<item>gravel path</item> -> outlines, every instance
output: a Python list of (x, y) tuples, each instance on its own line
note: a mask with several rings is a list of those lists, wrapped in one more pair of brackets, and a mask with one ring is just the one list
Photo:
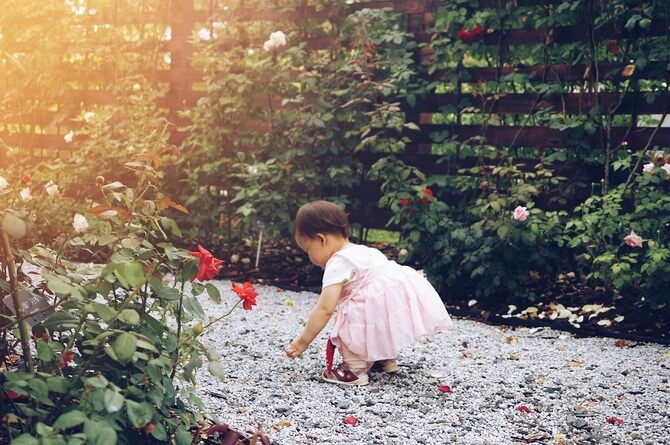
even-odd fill
[[(399, 358), (400, 372), (394, 375), (371, 373), (371, 384), (361, 387), (344, 387), (320, 382), (316, 375), (324, 368), (325, 331), (305, 353), (303, 359), (288, 360), (282, 350), (300, 330), (318, 296), (308, 292), (290, 292), (267, 286), (259, 288), (258, 305), (251, 311), (236, 310), (224, 321), (211, 327), (203, 336), (203, 343), (223, 356), (220, 361), (227, 376), (223, 382), (209, 374), (205, 368), (199, 371), (199, 392), (211, 412), (223, 422), (240, 431), (254, 430), (259, 424), (278, 445), (325, 444), (496, 444), (534, 443), (555, 445), (582, 444), (658, 445), (670, 443), (670, 348), (653, 344), (634, 344), (619, 348), (613, 339), (597, 338), (577, 339), (566, 333), (549, 329), (507, 329), (465, 320), (455, 320), (455, 328), (450, 332), (435, 336), (402, 351)], [(209, 316), (223, 315), (226, 309), (200, 295), (199, 299)], [(216, 282), (227, 301), (234, 301), (228, 281)], [(355, 415), (359, 422), (355, 427), (343, 423), (346, 415)], [(607, 418), (622, 418), (623, 425), (608, 423)], [(453, 392), (440, 392), (439, 385), (448, 385)], [(519, 411), (520, 406), (527, 406), (531, 412)]]

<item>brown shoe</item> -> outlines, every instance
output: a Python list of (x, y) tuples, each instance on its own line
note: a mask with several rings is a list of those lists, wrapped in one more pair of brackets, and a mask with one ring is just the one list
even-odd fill
[(331, 370), (325, 370), (321, 373), (321, 377), (324, 381), (337, 384), (353, 386), (366, 385), (370, 382), (369, 381), (367, 372), (363, 371), (357, 373), (349, 369), (344, 368), (343, 364)]
[(396, 359), (388, 359), (386, 360), (379, 360), (375, 362), (372, 366), (371, 370), (382, 371), (388, 373), (394, 373), (400, 371)]

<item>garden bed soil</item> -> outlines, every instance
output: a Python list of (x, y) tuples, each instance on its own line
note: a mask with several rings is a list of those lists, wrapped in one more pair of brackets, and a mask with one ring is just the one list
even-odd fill
[[(627, 340), (670, 344), (670, 307), (655, 311), (633, 299), (621, 298), (608, 289), (584, 285), (564, 277), (557, 281), (554, 289), (536, 289), (536, 294), (548, 295), (546, 301), (529, 301), (513, 302), (507, 301), (481, 302), (471, 305), (471, 299), (455, 300), (446, 296), (448, 310), (454, 315), (491, 324), (532, 327), (546, 326), (574, 333), (579, 336), (605, 336)], [(258, 267), (255, 267), (257, 246), (235, 244), (229, 246), (223, 243), (212, 249), (215, 256), (225, 261), (218, 278), (241, 282), (248, 281), (261, 285), (270, 285), (289, 290), (302, 290), (320, 293), (322, 271), (310, 263), (307, 257), (295, 244), (280, 240), (272, 239), (263, 243)], [(507, 317), (509, 303), (518, 306), (516, 313), (529, 306), (539, 307), (540, 312), (552, 302), (567, 307), (581, 307), (587, 304), (601, 304), (606, 307), (614, 306), (610, 316), (589, 318), (587, 313), (578, 328), (563, 318), (549, 319)], [(378, 248), (390, 259), (397, 259), (398, 251), (394, 245), (369, 243), (370, 246)], [(597, 323), (604, 318), (611, 319), (622, 314), (624, 319), (609, 326), (602, 326)], [(417, 269), (421, 264), (413, 264)]]

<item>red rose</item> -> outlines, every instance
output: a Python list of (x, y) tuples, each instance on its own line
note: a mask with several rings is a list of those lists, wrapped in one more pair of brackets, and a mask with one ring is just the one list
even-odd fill
[(423, 189), (424, 197), (422, 197), (420, 201), (424, 204), (426, 204), (430, 202), (430, 199), (433, 195), (433, 193), (431, 189), (427, 187)]
[(403, 198), (401, 199), (400, 200), (400, 205), (401, 207), (405, 207), (408, 206), (409, 202), (408, 199), (404, 198)]
[(22, 397), (21, 396), (21, 395), (13, 391), (9, 390), (4, 390), (4, 392), (8, 399), (12, 400), (16, 400)]
[(257, 293), (253, 286), (251, 282), (246, 282), (241, 286), (233, 282), (232, 285), (232, 289), (243, 301), (243, 308), (246, 310), (251, 310), (254, 305), (256, 305), (256, 301)]
[(193, 281), (196, 279), (200, 281), (207, 281), (215, 278), (218, 274), (220, 268), (223, 263), (223, 261), (214, 257), (212, 254), (200, 245), (198, 245), (199, 252), (188, 252), (194, 257), (199, 259), (199, 269), (196, 276), (190, 279)]
[(61, 360), (59, 364), (58, 363), (58, 368), (63, 369), (71, 362), (74, 356), (74, 352), (73, 351), (65, 350), (61, 355)]
[(467, 30), (463, 28), (457, 31), (457, 36), (462, 42), (466, 43), (470, 43), (476, 41), (484, 36), (484, 31), (481, 26), (477, 25), (470, 30)]

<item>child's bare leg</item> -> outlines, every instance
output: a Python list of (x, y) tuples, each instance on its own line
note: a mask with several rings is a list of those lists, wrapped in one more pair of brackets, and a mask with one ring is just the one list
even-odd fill
[(347, 368), (357, 373), (361, 372), (366, 373), (371, 367), (374, 362), (369, 362), (361, 358), (357, 355), (349, 350), (342, 344), (340, 347), (340, 353), (342, 357), (343, 361)]

